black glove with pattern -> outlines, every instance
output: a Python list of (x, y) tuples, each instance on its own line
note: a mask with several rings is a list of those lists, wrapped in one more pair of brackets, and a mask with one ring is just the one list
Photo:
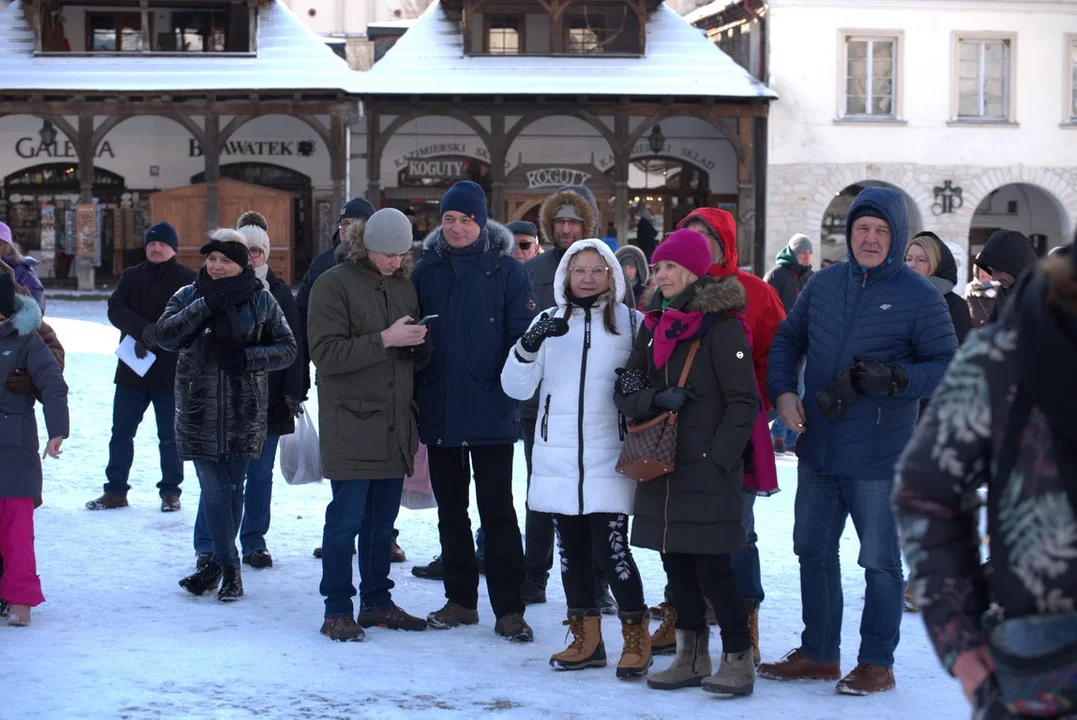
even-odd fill
[(530, 353), (537, 353), (544, 340), (549, 337), (559, 337), (568, 333), (569, 329), (567, 321), (563, 318), (555, 317), (551, 318), (545, 311), (540, 318), (521, 338), (521, 348)]
[(858, 395), (862, 397), (881, 396), (898, 397), (904, 394), (909, 382), (908, 375), (900, 367), (888, 365), (880, 361), (860, 356), (854, 356), (854, 362), (849, 371), (851, 383)]
[(617, 368), (615, 371), (618, 377), (615, 383), (615, 391), (624, 396), (628, 396), (649, 387), (649, 380), (646, 373), (642, 370), (638, 369), (633, 369)]

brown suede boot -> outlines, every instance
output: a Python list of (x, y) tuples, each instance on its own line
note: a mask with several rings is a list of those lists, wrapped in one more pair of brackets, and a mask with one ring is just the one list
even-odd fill
[(649, 618), (645, 612), (621, 613), (623, 641), (623, 651), (617, 667), (616, 675), (620, 678), (635, 678), (645, 676), (653, 662), (651, 650), (651, 637), (649, 633)]
[(664, 602), (659, 605), (662, 621), (659, 627), (650, 639), (652, 655), (671, 655), (676, 653), (676, 627), (677, 613), (674, 605), (669, 602)]
[(650, 674), (647, 682), (650, 689), (671, 690), (687, 687), (700, 687), (704, 678), (712, 674), (712, 666), (709, 654), (709, 628), (702, 631), (676, 630), (677, 652), (673, 662), (667, 670)]
[(896, 685), (895, 677), (892, 669), (866, 663), (859, 663), (855, 669), (838, 682), (836, 690), (839, 694), (859, 696), (871, 695), (894, 689)]
[(479, 615), (476, 609), (468, 609), (449, 600), (441, 609), (428, 614), (426, 619), (428, 626), (432, 629), (450, 629), (465, 625), (476, 625), (479, 621)]
[(749, 612), (748, 622), (752, 645), (753, 657), (754, 666), (758, 668), (761, 662), (761, 658), (759, 646), (759, 609), (758, 606)]
[(550, 666), (560, 670), (578, 670), (595, 667), (604, 667), (608, 664), (601, 633), (601, 615), (597, 608), (585, 610), (570, 610), (564, 624), (569, 626), (569, 631), (573, 636), (573, 642), (563, 651), (550, 657)]
[(797, 648), (777, 662), (761, 664), (758, 669), (758, 675), (767, 679), (783, 681), (837, 680), (841, 677), (840, 662), (828, 663), (819, 662), (810, 658)]
[(31, 625), (31, 607), (27, 605), (10, 604), (8, 608), (7, 623), (10, 626), (17, 626), (23, 627)]

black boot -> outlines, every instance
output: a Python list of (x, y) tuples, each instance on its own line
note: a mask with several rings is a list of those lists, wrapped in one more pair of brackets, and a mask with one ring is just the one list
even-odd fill
[(184, 589), (197, 596), (201, 596), (206, 592), (216, 589), (221, 578), (222, 568), (216, 560), (211, 558), (207, 563), (197, 569), (195, 573), (179, 581), (179, 585)]
[(234, 602), (244, 595), (242, 582), (241, 571), (239, 567), (228, 566), (223, 569), (223, 580), (220, 591), (218, 593), (218, 599), (223, 602)]
[(433, 561), (426, 566), (416, 565), (412, 567), (411, 571), (413, 575), (419, 578), (435, 580), (444, 580), (444, 569), (440, 554), (433, 559)]
[(617, 614), (619, 609), (617, 603), (611, 595), (608, 586), (604, 584), (596, 589), (597, 605), (602, 615), (613, 615)]
[(522, 591), (523, 600), (525, 605), (542, 604), (547, 603), (545, 586), (541, 585), (537, 582), (529, 579), (525, 581)]

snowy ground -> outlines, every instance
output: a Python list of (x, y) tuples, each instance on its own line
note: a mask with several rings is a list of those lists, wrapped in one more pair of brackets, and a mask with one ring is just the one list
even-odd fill
[[(622, 646), (616, 622), (605, 619), (605, 637), (611, 668), (559, 674), (548, 668), (549, 655), (564, 648), (564, 600), (558, 576), (551, 579), (548, 604), (529, 608), (527, 617), (537, 633), (534, 645), (510, 645), (496, 637), (484, 587), (480, 599), (481, 626), (453, 631), (406, 634), (373, 629), (362, 644), (334, 644), (318, 634), (323, 606), (318, 591), (320, 564), (310, 553), (319, 543), (328, 485), (289, 487), (278, 475), (269, 543), (276, 567), (244, 575), (246, 598), (233, 605), (187, 595), (175, 584), (194, 567), (191, 537), (199, 486), (188, 464), (182, 513), (160, 514), (155, 486), (158, 476), (152, 413), (148, 413), (138, 438), (129, 509), (91, 513), (82, 504), (100, 493), (109, 439), (117, 332), (107, 324), (104, 302), (49, 302), (49, 318), (66, 347), (73, 428), (61, 461), (46, 461), (45, 504), (37, 513), (37, 557), (47, 602), (35, 611), (33, 628), (0, 627), (0, 718), (345, 718), (431, 716), (472, 717), (488, 713), (514, 717), (692, 717), (708, 712), (730, 718), (956, 718), (969, 716), (957, 685), (941, 671), (918, 616), (905, 615), (896, 668), (898, 690), (871, 699), (836, 696), (832, 683), (780, 684), (760, 679), (751, 698), (723, 701), (694, 688), (665, 694), (615, 679), (613, 666)], [(756, 505), (767, 600), (760, 615), (763, 659), (774, 659), (797, 645), (801, 628), (798, 572), (791, 539), (796, 476), (793, 458), (779, 460), (783, 492)], [(842, 544), (845, 587), (844, 670), (855, 664), (863, 590), (862, 573), (856, 565), (857, 541), (850, 522)], [(435, 511), (401, 511), (398, 525), (409, 560), (423, 563), (439, 551)], [(421, 616), (443, 604), (441, 584), (412, 577), (409, 563), (394, 566), (395, 601)], [(665, 579), (656, 553), (641, 551), (637, 556), (649, 601), (659, 602)], [(515, 482), (518, 512), (523, 518), (524, 478), (522, 448), (517, 451)], [(666, 667), (669, 658), (658, 658), (656, 668)]]

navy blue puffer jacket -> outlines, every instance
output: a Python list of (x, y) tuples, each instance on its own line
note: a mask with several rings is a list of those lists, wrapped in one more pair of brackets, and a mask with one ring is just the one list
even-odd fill
[(425, 239), (423, 257), (412, 275), (423, 316), (434, 314), (440, 316), (429, 325), (433, 344), (431, 360), (417, 376), (416, 391), (421, 441), (428, 445), (450, 447), (514, 444), (518, 438), (516, 402), (502, 391), (500, 375), (510, 349), (528, 328), (537, 310), (534, 289), (526, 269), (512, 257), (513, 237), (502, 225), (489, 220), (477, 241), (469, 248), (458, 250), (439, 245), (440, 228)]
[[(892, 479), (895, 462), (912, 435), (918, 416), (918, 399), (931, 396), (958, 347), (953, 327), (944, 298), (929, 282), (903, 264), (909, 233), (905, 201), (899, 193), (885, 188), (868, 188), (860, 193), (849, 210), (847, 222), (848, 259), (816, 273), (808, 283), (788, 317), (781, 323), (769, 356), (767, 390), (772, 402), (785, 392), (796, 392), (798, 362), (806, 355), (804, 407), (808, 426), (796, 445), (801, 466), (818, 472), (864, 479)], [(870, 397), (857, 399), (839, 420), (832, 422), (822, 412), (815, 397), (852, 364), (854, 354), (900, 366), (909, 376), (908, 388), (901, 397)], [(892, 235), (889, 257), (881, 266), (868, 270), (854, 263), (848, 236), (856, 218), (868, 215), (886, 219)]]

